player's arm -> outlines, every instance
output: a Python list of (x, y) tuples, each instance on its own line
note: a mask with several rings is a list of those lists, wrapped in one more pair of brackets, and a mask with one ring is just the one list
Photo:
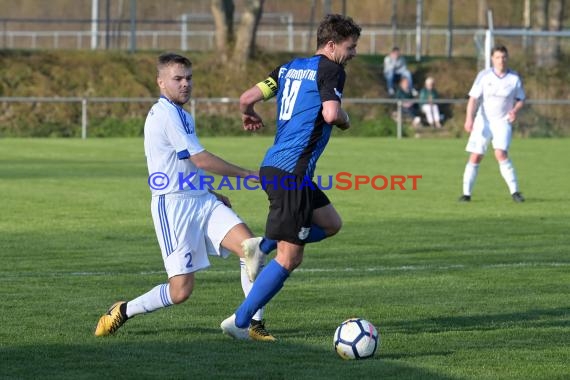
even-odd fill
[(224, 176), (235, 177), (244, 177), (253, 176), (258, 177), (258, 173), (256, 171), (248, 170), (228, 162), (217, 156), (205, 150), (190, 156), (190, 160), (199, 168), (211, 173)]
[(327, 124), (334, 125), (343, 130), (350, 128), (350, 123), (348, 115), (342, 108), (340, 102), (335, 100), (323, 101), (322, 106), (323, 108), (322, 113), (324, 120)]
[(263, 81), (258, 83), (243, 93), (240, 97), (240, 109), (242, 116), (242, 122), (245, 130), (257, 130), (263, 127), (263, 122), (261, 117), (255, 112), (254, 107), (257, 102), (264, 100), (269, 100), (277, 94), (278, 88), (277, 84), (279, 68), (277, 68)]
[(240, 97), (240, 112), (241, 110), (243, 128), (246, 130), (254, 131), (259, 129), (263, 127), (263, 121), (261, 117), (256, 113), (254, 109), (254, 105), (258, 102), (264, 99), (263, 93), (259, 87), (256, 85), (249, 89), (244, 92)]
[(465, 131), (470, 133), (473, 129), (473, 125), (479, 99), (482, 99), (483, 95), (483, 87), (482, 82), (484, 77), (488, 74), (488, 70), (481, 70), (478, 74), (468, 94), (469, 98), (467, 105), (465, 122), (464, 127)]
[(508, 114), (508, 121), (511, 123), (515, 121), (517, 117), (517, 113), (521, 110), (524, 105), (524, 99), (517, 99), (514, 105), (514, 106)]
[(464, 128), (466, 132), (471, 132), (473, 128), (473, 125), (477, 103), (477, 98), (470, 96), (468, 101), (467, 103), (466, 116), (465, 121)]
[(317, 80), (321, 99), (322, 109), (321, 113), (325, 122), (330, 125), (334, 125), (343, 130), (350, 128), (350, 122), (347, 112), (342, 108), (341, 103), (342, 93), (344, 88), (345, 78), (345, 73), (343, 68), (339, 65), (335, 64), (328, 60), (321, 60), (319, 64), (318, 76)]

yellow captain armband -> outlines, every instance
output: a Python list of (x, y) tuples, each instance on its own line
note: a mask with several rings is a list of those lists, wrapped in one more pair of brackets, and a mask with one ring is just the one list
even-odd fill
[(273, 97), (277, 94), (278, 88), (277, 89), (277, 84), (270, 76), (263, 81), (256, 84), (256, 85), (262, 92), (264, 101), (265, 100), (267, 100)]

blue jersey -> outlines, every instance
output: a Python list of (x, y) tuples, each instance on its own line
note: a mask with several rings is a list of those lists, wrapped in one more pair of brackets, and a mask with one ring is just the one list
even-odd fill
[(332, 126), (324, 121), (322, 114), (322, 103), (330, 100), (341, 101), (342, 93), (346, 76), (343, 66), (336, 63), (321, 54), (308, 58), (297, 58), (275, 69), (269, 76), (277, 83), (277, 129), (274, 144), (268, 150), (261, 165), (263, 167), (275, 167), (295, 175), (313, 177), (317, 161), (324, 150), (331, 134)]

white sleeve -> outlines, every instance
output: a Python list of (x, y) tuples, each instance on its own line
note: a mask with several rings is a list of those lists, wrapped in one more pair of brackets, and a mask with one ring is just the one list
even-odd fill
[(519, 78), (516, 85), (515, 92), (515, 99), (518, 100), (525, 100), (526, 96), (524, 89), (524, 87), (522, 81), (519, 76)]
[(166, 134), (170, 142), (175, 149), (178, 157), (178, 159), (187, 159), (192, 155), (199, 153), (205, 150), (205, 149), (200, 143), (196, 135), (194, 119), (191, 115), (184, 111), (180, 111), (176, 114), (170, 111), (166, 126)]
[(470, 97), (477, 98), (481, 97), (483, 93), (482, 78), (485, 71), (482, 71), (478, 73), (478, 74), (468, 94)]

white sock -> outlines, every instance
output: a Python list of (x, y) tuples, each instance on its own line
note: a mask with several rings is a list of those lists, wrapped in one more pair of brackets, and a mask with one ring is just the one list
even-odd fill
[(155, 287), (148, 292), (132, 300), (127, 303), (126, 313), (129, 318), (139, 314), (149, 313), (161, 308), (167, 307), (173, 304), (170, 294), (170, 286), (167, 282), (166, 284), (162, 284)]
[(506, 183), (508, 187), (511, 194), (518, 192), (518, 183), (516, 173), (514, 168), (510, 159), (508, 159), (500, 162), (499, 163), (500, 172)]
[(479, 164), (474, 164), (468, 161), (465, 168), (463, 178), (463, 195), (471, 196), (473, 187), (478, 173)]
[[(240, 258), (240, 263), (241, 283), (242, 287), (245, 297), (248, 295), (253, 285), (253, 283), (249, 281), (245, 267), (245, 260)], [(252, 319), (259, 321), (261, 321), (263, 317), (264, 307), (263, 307), (257, 311), (253, 316)], [(263, 269), (263, 265), (262, 265), (260, 270)]]

